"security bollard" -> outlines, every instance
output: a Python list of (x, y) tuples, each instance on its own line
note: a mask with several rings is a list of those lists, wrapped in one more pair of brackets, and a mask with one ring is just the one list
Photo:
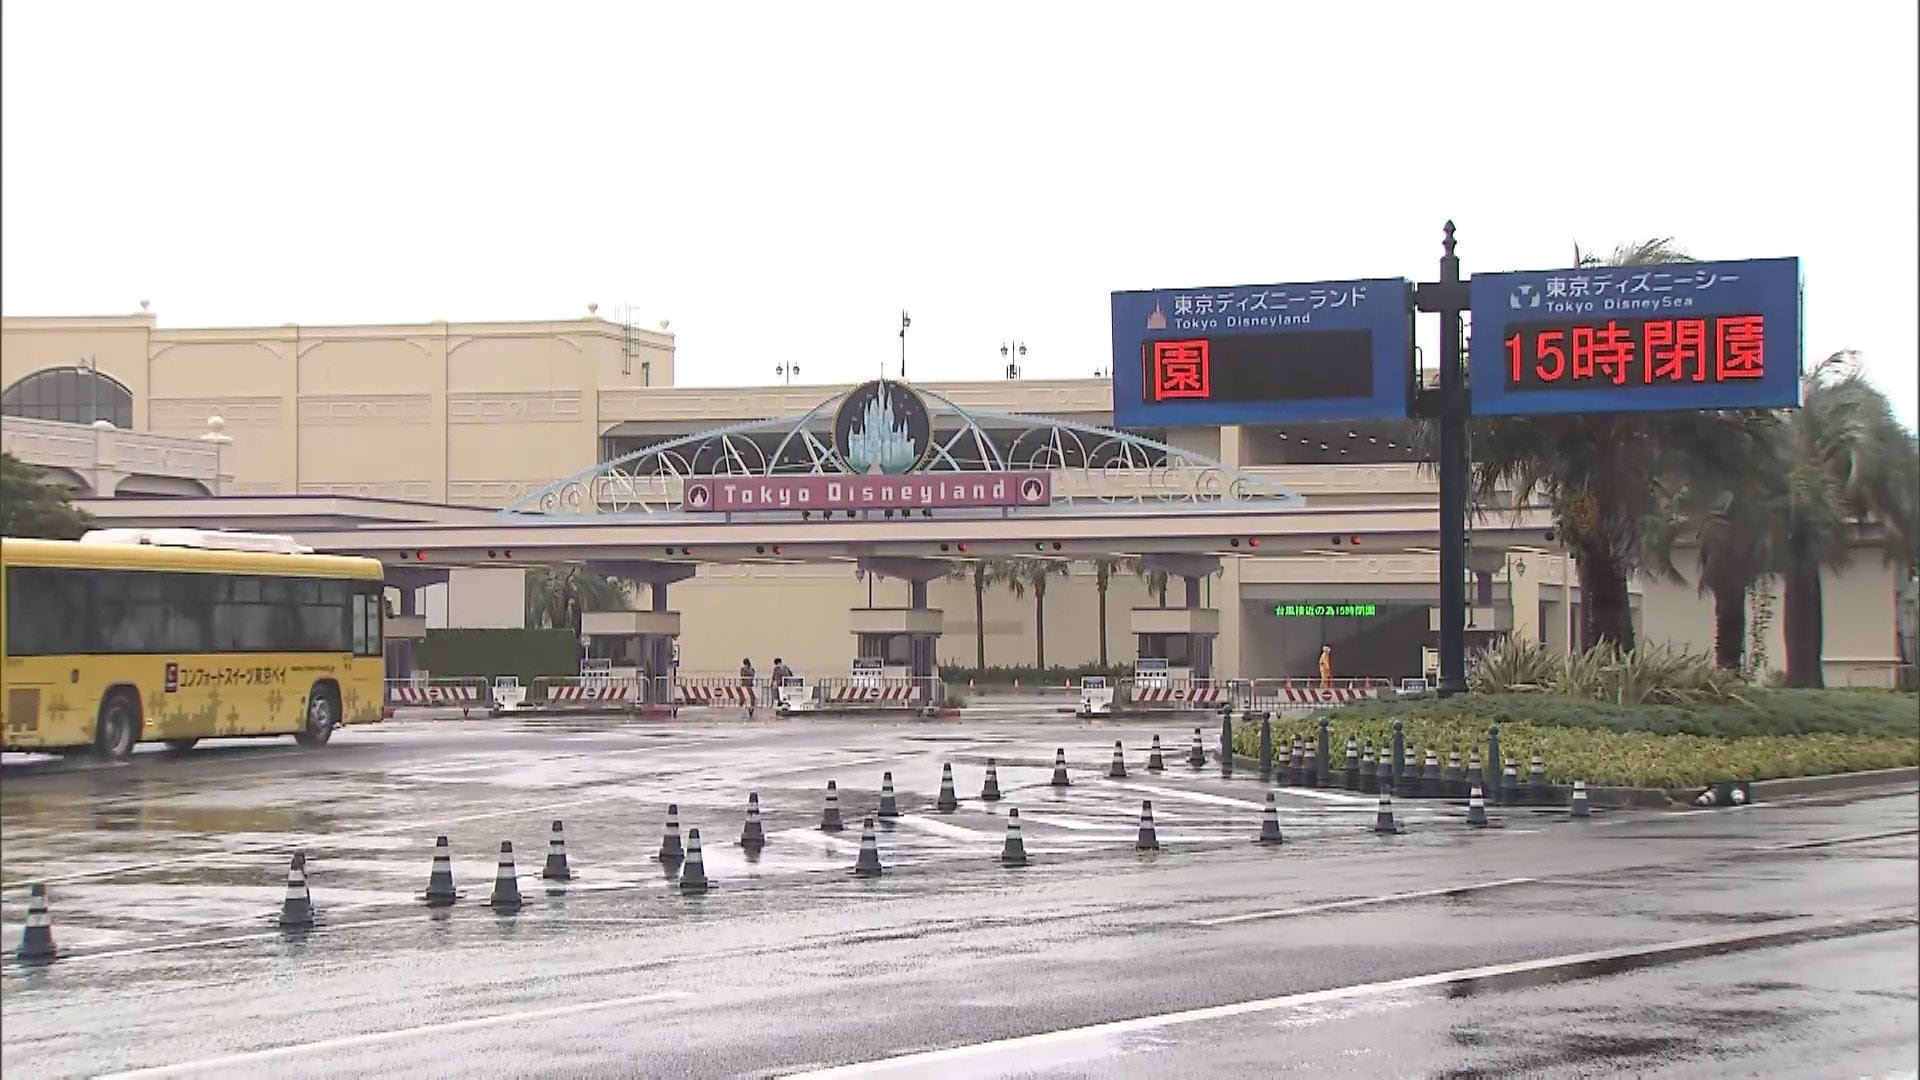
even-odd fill
[(1220, 769), (1222, 777), (1229, 778), (1233, 775), (1233, 727), (1230, 711), (1223, 711), (1220, 736)]
[(1262, 714), (1260, 721), (1259, 736), (1259, 749), (1260, 777), (1263, 782), (1271, 781), (1273, 777), (1273, 759), (1272, 728), (1270, 715)]
[(1390, 750), (1390, 763), (1389, 770), (1391, 789), (1396, 791), (1400, 790), (1399, 779), (1401, 775), (1406, 747), (1405, 746), (1404, 719), (1395, 717), (1391, 723)]

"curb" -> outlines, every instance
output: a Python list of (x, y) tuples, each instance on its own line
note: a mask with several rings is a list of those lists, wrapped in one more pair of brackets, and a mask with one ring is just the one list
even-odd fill
[(1893, 768), (1850, 773), (1784, 778), (1753, 782), (1750, 786), (1751, 796), (1755, 800), (1796, 795), (1848, 790), (1885, 785), (1920, 782), (1920, 765)]

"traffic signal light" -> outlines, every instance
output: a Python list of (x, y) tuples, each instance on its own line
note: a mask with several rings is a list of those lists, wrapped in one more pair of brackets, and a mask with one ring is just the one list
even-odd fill
[[(1257, 537), (1249, 537), (1244, 539), (1244, 545), (1248, 548), (1256, 548), (1260, 545)], [(1230, 539), (1229, 543), (1231, 547), (1237, 548), (1242, 546), (1243, 542), (1241, 538), (1236, 537)]]

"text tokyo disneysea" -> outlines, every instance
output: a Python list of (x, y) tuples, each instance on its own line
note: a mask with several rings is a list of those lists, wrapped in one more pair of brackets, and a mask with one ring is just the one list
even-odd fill
[(753, 511), (978, 508), (1045, 506), (1051, 502), (1051, 476), (1044, 472), (1012, 472), (975, 476), (866, 476), (714, 477), (688, 481), (683, 492), (683, 507), (690, 512), (749, 512)]

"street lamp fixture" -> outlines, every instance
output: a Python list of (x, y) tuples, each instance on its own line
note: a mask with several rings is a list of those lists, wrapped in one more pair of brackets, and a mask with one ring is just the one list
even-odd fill
[(800, 374), (800, 366), (796, 363), (782, 363), (775, 366), (776, 377), (782, 378), (785, 385), (791, 385), (793, 378)]
[(1003, 343), (1000, 348), (1000, 354), (1005, 365), (1005, 377), (1009, 380), (1017, 380), (1020, 376), (1020, 364), (1027, 352), (1027, 346), (1017, 341)]

